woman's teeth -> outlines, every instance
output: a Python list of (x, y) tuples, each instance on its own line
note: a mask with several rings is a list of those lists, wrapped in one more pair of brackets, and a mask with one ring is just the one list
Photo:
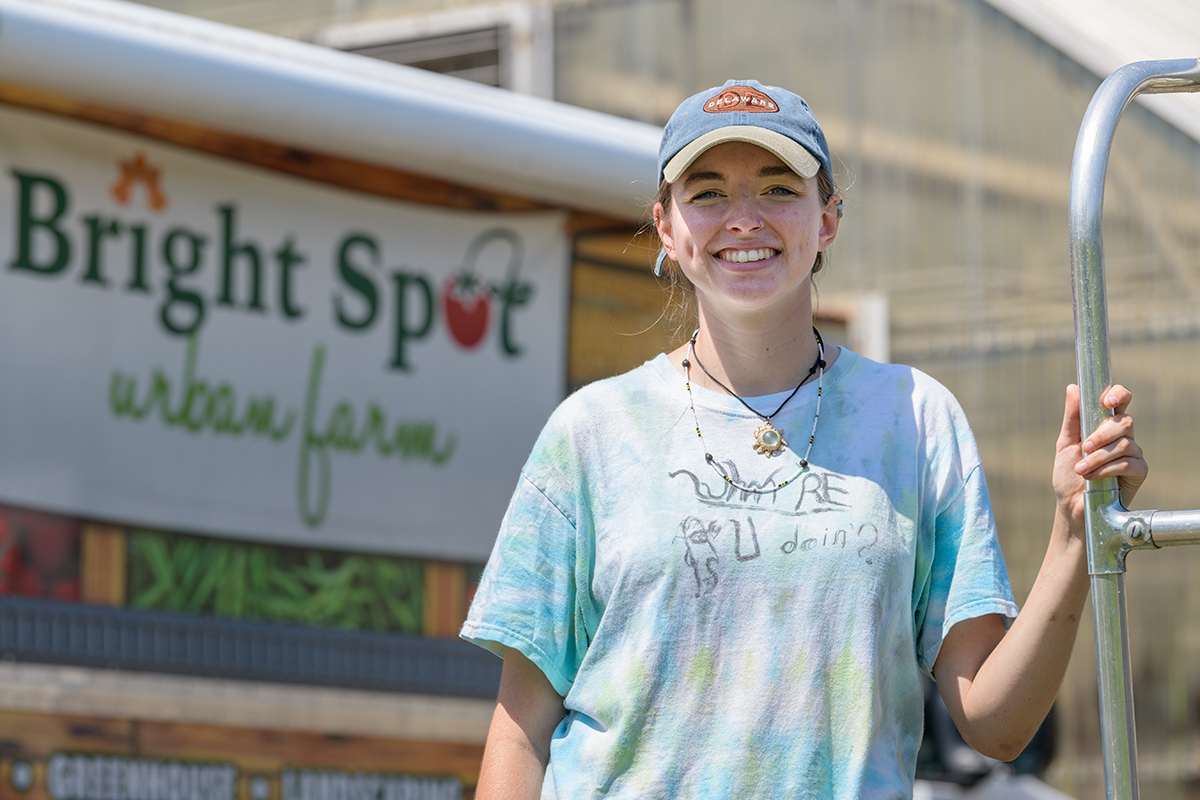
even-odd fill
[(742, 250), (728, 250), (724, 251), (720, 254), (723, 259), (730, 261), (743, 263), (757, 261), (768, 258), (776, 252), (772, 249), (762, 248), (764, 249)]

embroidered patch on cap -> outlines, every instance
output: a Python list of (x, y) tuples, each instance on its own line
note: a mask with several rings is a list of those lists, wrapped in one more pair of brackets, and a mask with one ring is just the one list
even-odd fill
[(704, 106), (704, 110), (709, 113), (728, 112), (752, 112), (765, 113), (778, 112), (778, 106), (769, 96), (762, 92), (746, 86), (735, 86), (722, 89), (720, 93), (708, 100)]

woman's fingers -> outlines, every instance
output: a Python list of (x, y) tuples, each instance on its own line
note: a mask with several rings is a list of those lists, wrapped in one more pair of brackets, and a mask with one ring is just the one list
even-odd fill
[(1059, 448), (1073, 444), (1078, 444), (1080, 437), (1081, 416), (1079, 390), (1077, 385), (1071, 384), (1067, 386), (1064, 410), (1064, 416), (1059, 438)]
[(1101, 401), (1104, 406), (1113, 410), (1115, 414), (1124, 414), (1132, 399), (1132, 392), (1125, 387), (1119, 384), (1111, 387), (1105, 392)]
[[(1132, 401), (1132, 394), (1125, 386), (1115, 385), (1104, 391), (1101, 397), (1101, 405), (1113, 411), (1113, 415), (1101, 421), (1100, 425), (1082, 442), (1082, 450), (1086, 454), (1098, 453), (1106, 449), (1111, 450), (1111, 446), (1123, 439), (1134, 440), (1134, 422), (1132, 417), (1125, 413)], [(1093, 459), (1093, 467), (1103, 461), (1105, 459)]]
[(1076, 465), (1075, 469), (1078, 474), (1089, 480), (1095, 480), (1107, 477), (1118, 477), (1138, 468), (1131, 462), (1144, 460), (1141, 448), (1131, 436), (1123, 436), (1089, 450), (1087, 445), (1092, 442), (1092, 437), (1087, 441), (1084, 448), (1086, 455)]
[(1082, 442), (1082, 449), (1085, 454), (1090, 454), (1098, 452), (1123, 440), (1134, 440), (1134, 421), (1132, 416), (1123, 413), (1119, 413), (1102, 421), (1095, 431)]
[(1127, 507), (1148, 475), (1148, 468), (1142, 449), (1135, 439), (1133, 417), (1125, 413), (1132, 399), (1132, 393), (1124, 386), (1114, 385), (1105, 391), (1101, 398), (1101, 405), (1114, 411), (1113, 415), (1103, 421), (1081, 444), (1082, 459), (1075, 464), (1075, 473), (1088, 481), (1112, 478), (1118, 479), (1122, 501)]

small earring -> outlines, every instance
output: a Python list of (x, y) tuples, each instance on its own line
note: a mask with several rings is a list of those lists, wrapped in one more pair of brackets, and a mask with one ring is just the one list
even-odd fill
[(843, 218), (843, 213), (844, 203), (840, 198), (836, 208), (837, 218)]
[(657, 257), (654, 269), (654, 275), (661, 278), (664, 261), (666, 260), (667, 256), (665, 248), (660, 248), (660, 251)]

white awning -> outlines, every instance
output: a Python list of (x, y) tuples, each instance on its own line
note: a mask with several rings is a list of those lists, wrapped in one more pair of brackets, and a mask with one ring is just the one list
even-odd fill
[[(1133, 62), (1200, 58), (1200, 7), (1192, 0), (1154, 0), (1150, 2), (1131, 2), (1127, 0), (985, 0), (990, 4), (1067, 56), (1102, 79), (1126, 64)], [(1142, 95), (1138, 101), (1195, 140), (1200, 141), (1200, 93), (1174, 93), (1165, 95)]]
[(0, 0), (0, 82), (80, 98), (106, 106), (196, 123), (211, 128), (385, 166), (568, 207), (631, 218), (641, 218), (653, 193), (659, 128), (603, 114), (299, 42), (113, 0)]

